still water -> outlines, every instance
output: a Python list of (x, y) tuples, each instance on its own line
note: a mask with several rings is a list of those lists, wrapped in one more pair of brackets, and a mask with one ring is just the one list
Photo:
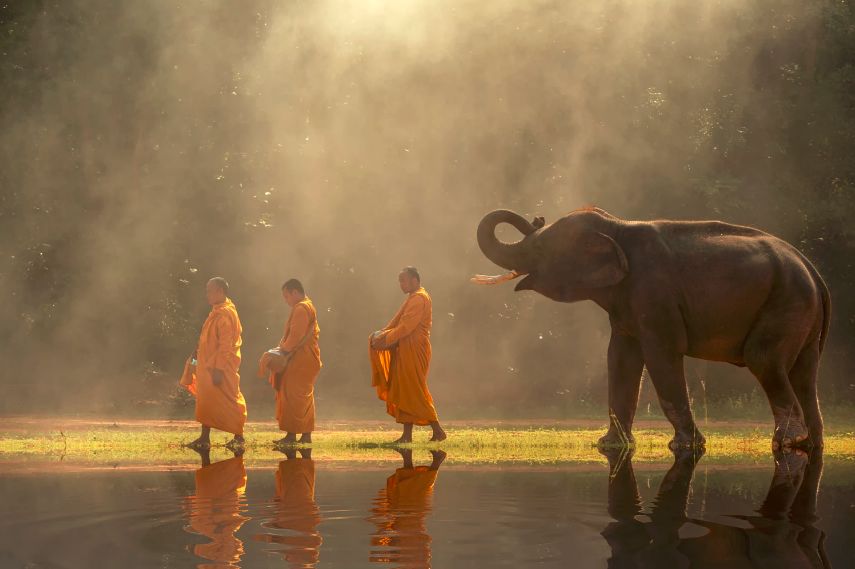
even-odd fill
[(153, 471), (120, 469), (17, 471), (6, 468), (0, 476), (0, 568), (10, 568), (347, 567), (668, 567), (855, 567), (855, 462), (786, 455), (755, 464), (717, 465), (687, 455), (667, 464), (637, 463), (620, 454), (610, 457), (611, 465), (575, 464), (543, 466), (450, 464), (441, 454), (419, 451), (394, 462), (357, 463), (313, 460), (309, 453), (292, 452), (277, 463), (248, 466), (247, 457), (233, 457), (195, 468)]

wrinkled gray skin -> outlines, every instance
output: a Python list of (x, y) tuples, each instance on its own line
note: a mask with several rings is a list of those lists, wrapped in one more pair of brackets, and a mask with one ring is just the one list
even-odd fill
[[(828, 330), (831, 304), (827, 287), (813, 265), (792, 245), (756, 229), (713, 221), (688, 222), (674, 221), (639, 222), (622, 220), (596, 208), (575, 211), (547, 226), (542, 217), (530, 222), (515, 213), (501, 209), (484, 216), (478, 228), (478, 243), (485, 256), (500, 266), (526, 275), (514, 290), (532, 290), (560, 303), (592, 300), (608, 312), (612, 330), (608, 353), (610, 430), (599, 442), (604, 446), (632, 444), (632, 425), (637, 406), (642, 368), (646, 366), (666, 416), (676, 433), (669, 446), (674, 449), (704, 445), (690, 409), (683, 364), (684, 356), (731, 363), (749, 369), (759, 381), (770, 402), (775, 424), (773, 448), (822, 444), (823, 425), (816, 390), (817, 370)], [(525, 236), (516, 244), (503, 243), (495, 237), (495, 227), (508, 222)]]

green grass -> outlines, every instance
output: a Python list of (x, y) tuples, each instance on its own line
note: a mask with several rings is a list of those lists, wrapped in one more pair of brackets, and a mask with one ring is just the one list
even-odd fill
[[(65, 461), (74, 463), (167, 465), (192, 463), (199, 457), (182, 445), (198, 435), (191, 423), (147, 425), (143, 423), (108, 426), (77, 425), (64, 427), (55, 420), (0, 431), (0, 462)], [(427, 443), (428, 432), (416, 432), (416, 442), (407, 446), (420, 451), (440, 448), (448, 453), (448, 463), (515, 463), (538, 464), (567, 463), (604, 463), (605, 459), (596, 449), (596, 442), (605, 430), (598, 428), (497, 428), (469, 427), (465, 426), (448, 426), (449, 439), (441, 443)], [(372, 461), (400, 460), (388, 443), (398, 435), (398, 430), (369, 428), (339, 424), (332, 430), (320, 430), (314, 434), (313, 458), (321, 460)], [(768, 460), (771, 454), (768, 428), (729, 427), (725, 425), (706, 430), (706, 461), (728, 463)], [(247, 426), (246, 459), (253, 464), (282, 459), (282, 454), (273, 448), (272, 442), (283, 435), (272, 424), (252, 423)], [(671, 431), (656, 428), (636, 430), (635, 462), (669, 461), (672, 456), (667, 446)], [(855, 461), (855, 431), (837, 431), (826, 434), (825, 456)], [(213, 432), (214, 455), (228, 452), (222, 446), (231, 435)]]

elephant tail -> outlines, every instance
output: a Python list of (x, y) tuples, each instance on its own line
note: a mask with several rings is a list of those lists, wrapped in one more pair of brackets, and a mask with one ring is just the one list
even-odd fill
[(823, 352), (828, 337), (831, 321), (831, 299), (829, 290), (827, 284), (811, 261), (803, 254), (799, 252), (806, 267), (813, 277), (820, 291), (823, 307), (823, 322), (819, 342), (819, 352)]
[(820, 343), (819, 347), (820, 353), (822, 353), (828, 336), (831, 320), (831, 299), (829, 290), (824, 280), (814, 268), (814, 271), (820, 285), (823, 304), (823, 317), (824, 319), (822, 332), (820, 338)]

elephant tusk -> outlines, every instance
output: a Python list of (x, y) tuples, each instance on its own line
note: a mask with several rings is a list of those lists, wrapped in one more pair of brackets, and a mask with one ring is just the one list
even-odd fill
[(516, 271), (513, 271), (500, 275), (491, 276), (487, 275), (476, 275), (470, 279), (470, 282), (481, 285), (494, 285), (513, 280), (524, 274)]

